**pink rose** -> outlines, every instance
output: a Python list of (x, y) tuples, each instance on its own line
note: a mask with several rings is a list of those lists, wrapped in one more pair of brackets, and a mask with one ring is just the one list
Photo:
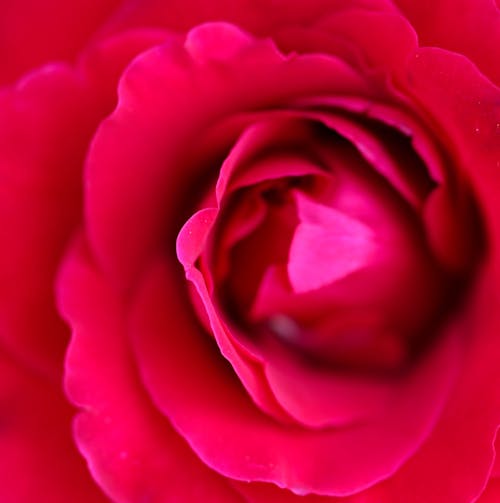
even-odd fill
[(496, 48), (500, 43), (500, 12), (493, 0), (408, 0), (214, 1), (73, 2), (10, 0), (3, 6), (0, 27), (2, 58), (0, 109), (1, 199), (0, 321), (2, 384), (0, 398), (1, 500), (7, 502), (116, 502), (383, 503), (488, 503), (500, 501), (500, 468), (494, 446), (500, 419), (500, 204), (500, 69)]

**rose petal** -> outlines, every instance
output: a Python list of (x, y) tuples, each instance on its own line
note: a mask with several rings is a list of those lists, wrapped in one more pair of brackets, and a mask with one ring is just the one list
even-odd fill
[[(312, 427), (323, 427), (327, 425), (337, 425), (369, 420), (390, 409), (390, 404), (394, 405), (408, 383), (401, 378), (399, 380), (379, 378), (373, 375), (358, 378), (337, 372), (329, 372), (322, 368), (317, 368), (297, 357), (297, 353), (272, 340), (251, 345), (255, 355), (266, 362), (266, 375), (273, 393), (284, 408), (298, 421)], [(299, 296), (296, 300), (297, 305), (302, 311), (290, 311), (289, 301), (285, 300), (290, 291), (282, 284), (287, 272), (271, 267), (263, 280), (263, 289), (270, 289), (270, 293), (263, 298), (268, 301), (265, 305), (269, 312), (268, 317), (276, 313), (285, 312), (295, 319), (299, 319), (303, 312), (314, 316), (322, 301), (328, 311), (336, 301), (328, 297), (323, 299), (317, 294), (310, 299), (305, 296)], [(276, 329), (276, 336), (288, 344), (299, 346), (304, 342), (294, 334), (279, 333)], [(371, 314), (370, 310), (364, 307), (351, 312), (358, 323), (366, 316)], [(378, 283), (365, 276), (363, 283)], [(325, 395), (331, 399), (325, 401)], [(256, 303), (255, 310), (260, 307)]]
[[(207, 62), (219, 58), (216, 54), (203, 56), (204, 63), (196, 63), (187, 52), (173, 42), (141, 55), (126, 71), (120, 85), (120, 98), (117, 110), (101, 126), (94, 139), (87, 167), (86, 214), (91, 242), (100, 263), (117, 281), (129, 283), (156, 248), (164, 245), (165, 233), (177, 231), (186, 210), (185, 191), (199, 176), (200, 166), (189, 167), (193, 139), (210, 130), (210, 124), (221, 120), (227, 115), (284, 102), (291, 96), (297, 97), (309, 93), (323, 93), (327, 90), (365, 95), (371, 92), (342, 62), (322, 56), (308, 56), (286, 59), (269, 44), (252, 41), (238, 57), (224, 65)], [(197, 37), (207, 36), (214, 41), (211, 31), (226, 30), (226, 25), (211, 24), (196, 28)], [(237, 46), (248, 38), (234, 29), (230, 30)], [(227, 54), (227, 49), (221, 48), (222, 54)], [(176, 169), (180, 161), (183, 169)]]
[(476, 502), (477, 503), (497, 503), (500, 499), (500, 478), (494, 478), (489, 480), (485, 490)]
[[(498, 215), (498, 197), (497, 178), (500, 155), (500, 90), (489, 82), (471, 63), (462, 56), (439, 49), (428, 48), (419, 50), (409, 63), (408, 76), (403, 84), (408, 92), (416, 97), (425, 111), (446, 130), (447, 148), (459, 174), (463, 176), (472, 187), (481, 215), (485, 234), (490, 241), (491, 255), (494, 257), (500, 244), (500, 232)], [(452, 92), (445, 92), (448, 87)]]
[(15, 88), (5, 90), (0, 99), (0, 227), (2, 245), (0, 251), (0, 336), (9, 350), (28, 365), (58, 380), (62, 370), (63, 352), (68, 339), (67, 329), (62, 323), (54, 309), (52, 287), (53, 277), (71, 231), (78, 221), (81, 203), (80, 188), (80, 174), (86, 147), (97, 118), (94, 111), (89, 111), (93, 102), (89, 92), (80, 81), (77, 74), (64, 65), (50, 65), (25, 77)]
[(73, 335), (66, 361), (66, 385), (70, 398), (83, 409), (75, 422), (75, 434), (78, 445), (88, 462), (93, 476), (113, 501), (168, 501), (179, 500), (196, 503), (202, 499), (211, 502), (227, 501), (241, 503), (241, 498), (215, 473), (202, 464), (165, 419), (154, 408), (145, 393), (134, 365), (127, 338), (126, 314), (120, 301), (104, 277), (98, 273), (82, 242), (77, 242), (66, 260), (59, 283), (58, 296), (61, 310), (73, 327)]
[(373, 2), (371, 6), (361, 6), (351, 2), (345, 4), (343, 9), (332, 9), (314, 23), (307, 26), (296, 24), (287, 25), (277, 31), (274, 37), (280, 47), (288, 51), (297, 51), (303, 53), (311, 53), (318, 52), (338, 55), (351, 64), (370, 74), (379, 85), (381, 90), (386, 86), (391, 84), (391, 78), (399, 73), (404, 66), (407, 58), (417, 46), (416, 35), (412, 27), (389, 1), (385, 7)]
[(196, 261), (204, 250), (205, 244), (209, 234), (217, 217), (218, 212), (218, 208), (206, 208), (197, 212), (188, 220), (179, 233), (177, 241), (177, 256), (187, 271), (192, 268)]
[[(0, 224), (2, 241), (0, 267), (0, 311), (1, 337), (12, 352), (29, 365), (59, 380), (62, 367), (63, 352), (68, 339), (67, 329), (61, 322), (53, 307), (53, 281), (57, 266), (70, 234), (80, 218), (81, 209), (82, 169), (88, 144), (98, 122), (113, 107), (116, 97), (110, 90), (116, 85), (118, 75), (133, 56), (151, 42), (151, 32), (140, 32), (116, 37), (107, 44), (97, 45), (86, 56), (78, 72), (64, 65), (50, 65), (28, 75), (14, 88), (5, 90), (0, 99), (0, 178)], [(96, 77), (84, 64), (97, 61), (108, 70)]]
[(251, 483), (239, 481), (230, 481), (233, 487), (246, 498), (247, 503), (354, 503), (351, 497), (337, 498), (328, 496), (306, 495), (297, 495), (288, 490), (280, 488), (272, 484), (266, 483), (251, 482)]
[(495, 452), (495, 460), (494, 464), (492, 468), (491, 476), (494, 477), (499, 477), (500, 479), (500, 439), (499, 430), (497, 430), (496, 438), (494, 446)]
[(300, 293), (316, 289), (340, 279), (361, 268), (365, 265), (376, 248), (373, 231), (361, 222), (352, 218), (332, 208), (318, 204), (296, 191), (294, 195), (298, 209), (299, 224), (296, 228), (290, 247), (288, 270), (290, 281), (295, 292)]
[[(494, 456), (492, 445), (499, 423), (500, 397), (498, 391), (500, 384), (498, 376), (498, 336), (499, 316), (496, 271), (486, 270), (482, 283), (474, 292), (474, 297), (467, 310), (460, 315), (459, 323), (468, 336), (464, 362), (457, 383), (438, 423), (427, 441), (397, 473), (381, 486), (388, 501), (402, 499), (410, 503), (452, 501), (459, 503), (469, 503), (481, 493), (487, 483)], [(431, 481), (424, 485), (423, 480)], [(464, 465), (464, 458), (469, 462)]]
[(299, 151), (299, 146), (306, 150), (314, 140), (314, 131), (306, 113), (297, 113), (293, 111), (279, 111), (255, 121), (251, 126), (247, 128), (222, 164), (216, 188), (217, 197), (220, 202), (227, 190), (234, 191), (240, 188), (257, 184), (264, 181), (273, 180), (290, 176), (303, 176), (311, 174), (321, 174), (322, 170), (314, 164), (312, 159), (307, 158), (308, 152)]
[(404, 14), (414, 26), (418, 34), (421, 46), (434, 46), (452, 50), (465, 55), (478, 65), (481, 71), (495, 82), (500, 85), (500, 69), (494, 48), (500, 46), (500, 11), (494, 0), (424, 0), (417, 2), (410, 0), (394, 0), (395, 4), (399, 6)]
[(409, 138), (404, 136), (396, 128), (388, 127), (383, 127), (383, 123), (378, 124), (374, 121), (367, 121), (363, 115), (359, 116), (343, 114), (334, 111), (329, 114), (323, 113), (319, 115), (323, 123), (349, 140), (374, 170), (378, 172), (407, 200), (415, 207), (420, 208), (422, 201), (432, 187), (433, 183), (427, 170), (429, 169), (422, 161), (417, 153), (413, 151)]
[(212, 332), (223, 356), (230, 362), (241, 381), (256, 404), (263, 410), (274, 417), (286, 422), (290, 422), (289, 416), (277, 402), (263, 374), (261, 362), (231, 334), (229, 329), (218, 316), (207, 289), (205, 281), (200, 272), (196, 268), (192, 268), (187, 271), (186, 277), (194, 284), (206, 310)]
[(79, 0), (69, 3), (62, 0), (4, 0), (2, 4), (2, 15), (0, 19), (0, 56), (3, 63), (0, 75), (0, 84), (5, 84), (14, 80), (24, 73), (49, 61), (64, 60), (73, 60), (85, 44), (110, 14), (120, 4), (119, 0), (109, 0), (89, 3), (85, 0)]
[(2, 454), (0, 461), (0, 471), (2, 475), (2, 482), (0, 486), (0, 501), (11, 503), (19, 502), (48, 501), (55, 503), (103, 503), (107, 500), (89, 476), (84, 461), (74, 446), (70, 424), (73, 412), (59, 388), (43, 376), (19, 364), (2, 351), (0, 357), (0, 447)]
[[(139, 3), (129, 0), (124, 3), (122, 8), (117, 11), (108, 24), (108, 31), (121, 31), (130, 27), (145, 26), (164, 27), (180, 31), (185, 31), (204, 22), (217, 21), (225, 21), (233, 23), (259, 36), (265, 36), (275, 33), (280, 26), (310, 24), (330, 13), (344, 10), (347, 4), (342, 0), (313, 0), (306, 5), (301, 0), (260, 0), (256, 2), (251, 0), (241, 0), (237, 5), (230, 0), (215, 0), (209, 4), (201, 0), (191, 0), (189, 4), (181, 0), (170, 0), (167, 6), (162, 0), (143, 0)], [(369, 10), (395, 9), (391, 3), (385, 0), (352, 0), (347, 7), (357, 7)]]
[(102, 117), (110, 114), (117, 104), (117, 85), (122, 74), (127, 65), (132, 61), (135, 56), (148, 49), (171, 38), (172, 34), (162, 30), (146, 29), (142, 28), (121, 33), (95, 42), (87, 47), (80, 57), (77, 67), (99, 99), (99, 104), (102, 109)]
[[(457, 355), (456, 337), (444, 338), (443, 345), (424, 365), (404, 395), (399, 412), (381, 420), (340, 430), (308, 431), (278, 423), (262, 413), (249, 399), (240, 384), (220, 362), (220, 356), (207, 350), (207, 343), (201, 339), (194, 321), (174, 292), (178, 289), (170, 265), (160, 264), (150, 270), (137, 297), (132, 322), (132, 334), (136, 357), (149, 392), (164, 414), (168, 416), (198, 454), (207, 464), (220, 473), (236, 479), (270, 481), (289, 488), (297, 494), (315, 493), (334, 495), (350, 494), (389, 476), (412, 454), (428, 433), (438, 415), (452, 377)], [(166, 337), (174, 320), (176, 324), (176, 337)], [(427, 400), (430, 391), (434, 398)], [(201, 382), (204, 387), (200, 394)]]

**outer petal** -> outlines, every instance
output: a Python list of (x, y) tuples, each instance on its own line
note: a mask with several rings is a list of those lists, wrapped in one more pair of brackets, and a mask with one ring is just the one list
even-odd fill
[(500, 66), (498, 62), (498, 48), (500, 44), (500, 10), (494, 0), (393, 0), (399, 7), (413, 25), (418, 33), (421, 46), (436, 46), (455, 51), (465, 55), (478, 65), (480, 70), (500, 86)]
[(0, 230), (2, 246), (0, 252), (0, 336), (13, 353), (32, 367), (57, 377), (60, 373), (63, 353), (67, 338), (67, 330), (54, 310), (52, 290), (53, 277), (68, 237), (79, 218), (81, 202), (80, 187), (80, 174), (86, 147), (97, 119), (91, 105), (92, 101), (75, 73), (66, 66), (47, 66), (22, 80), (16, 88), (7, 91), (0, 96)]
[[(230, 477), (244, 480), (271, 481), (298, 494), (314, 493), (332, 495), (344, 495), (358, 491), (393, 473), (420, 442), (429, 423), (406, 413), (420, 396), (418, 384), (431, 381), (435, 387), (438, 381), (432, 378), (441, 372), (445, 378), (435, 390), (439, 397), (446, 396), (446, 388), (454, 374), (453, 363), (457, 355), (456, 338), (452, 335), (428, 362), (407, 393), (407, 404), (394, 415), (343, 429), (307, 430), (278, 423), (260, 411), (249, 398), (233, 371), (228, 367), (210, 337), (200, 330), (189, 309), (185, 307), (186, 298), (179, 294), (178, 283), (181, 279), (171, 264), (162, 261), (150, 268), (139, 291), (131, 320), (131, 331), (136, 357), (148, 391), (164, 414), (168, 416), (202, 459), (216, 470)], [(442, 373), (443, 364), (449, 369)]]
[(497, 503), (500, 499), (500, 478), (492, 478), (488, 483), (485, 490), (478, 499), (476, 503)]
[[(468, 503), (481, 493), (488, 480), (493, 458), (492, 440), (499, 424), (498, 413), (500, 407), (498, 365), (498, 343), (497, 339), (499, 319), (497, 304), (499, 295), (495, 292), (496, 286), (488, 284), (477, 298), (477, 306), (466, 325), (470, 327), (471, 344), (467, 352), (467, 360), (457, 386), (437, 426), (428, 441), (415, 455), (386, 485), (389, 500), (404, 497), (405, 502), (416, 503), (423, 501), (431, 503), (439, 503), (446, 501), (461, 503)], [(434, 481), (428, 484), (422, 484), (423, 480)]]
[(498, 478), (500, 478), (500, 439), (499, 430), (497, 430), (497, 433), (494, 446), (495, 454), (495, 460), (494, 464), (492, 468), (491, 477)]
[[(164, 244), (167, 233), (172, 241), (195, 203), (194, 196), (208, 175), (216, 176), (220, 160), (242, 129), (239, 125), (212, 144), (207, 144), (215, 126), (231, 115), (279, 106), (292, 97), (336, 91), (340, 94), (355, 93), (369, 96), (372, 92), (349, 67), (336, 59), (320, 56), (285, 58), (270, 43), (258, 42), (231, 25), (217, 23), (198, 27), (189, 34), (184, 49), (172, 41), (144, 54), (131, 65), (121, 80), (119, 105), (111, 117), (102, 124), (95, 138), (89, 157), (86, 175), (86, 211), (90, 240), (100, 264), (118, 281), (128, 284), (143, 267), (151, 253)], [(198, 148), (192, 148), (196, 139)]]
[[(12, 378), (12, 394), (17, 393), (17, 400), (9, 396), (3, 401), (2, 414), (5, 421), (2, 471), (1, 500), (7, 502), (38, 501), (42, 498), (47, 501), (105, 501), (98, 490), (85, 488), (85, 470), (73, 446), (69, 424), (74, 411), (67, 405), (59, 388), (63, 354), (68, 341), (68, 330), (54, 308), (53, 289), (54, 276), (69, 236), (80, 219), (81, 201), (81, 175), (84, 156), (92, 133), (101, 117), (113, 106), (116, 95), (94, 88), (90, 72), (86, 76), (63, 65), (51, 65), (29, 75), (14, 88), (5, 90), (0, 97), (0, 231), (2, 244), (0, 254), (0, 328), (2, 343), (17, 360), (32, 369), (33, 376)], [(135, 46), (121, 36), (121, 43), (116, 39), (113, 47), (106, 50), (93, 49), (101, 55), (101, 61), (113, 61), (116, 73), (142, 47), (135, 36)], [(2, 366), (2, 383), (10, 382), (10, 365)], [(109, 72), (100, 78), (110, 87), (118, 79)], [(45, 380), (47, 376), (57, 383), (53, 389)], [(29, 479), (28, 483), (19, 480), (20, 473)], [(117, 58), (117, 47), (121, 57)]]
[(59, 389), (43, 377), (27, 369), (11, 358), (2, 350), (0, 356), (0, 453), (0, 472), (2, 476), (0, 487), (0, 500), (4, 503), (16, 503), (40, 501), (55, 503), (103, 503), (107, 500), (89, 476), (83, 460), (75, 448), (70, 429), (70, 417), (74, 412), (61, 395)]
[(351, 496), (341, 497), (312, 495), (299, 496), (287, 490), (279, 488), (273, 484), (257, 483), (250, 483), (237, 481), (233, 481), (232, 484), (241, 494), (245, 496), (247, 503), (385, 503), (390, 501), (384, 498), (384, 494), (377, 489), (372, 488), (369, 492), (363, 491), (357, 494)]
[(137, 55), (153, 46), (163, 42), (172, 36), (169, 32), (162, 30), (146, 29), (131, 30), (90, 44), (82, 54), (78, 62), (78, 69), (98, 100), (98, 105), (106, 116), (115, 108), (117, 100), (117, 88), (119, 80), (124, 70), (133, 59)]
[[(463, 325), (470, 331), (466, 359), (459, 382), (438, 425), (426, 444), (386, 485), (390, 498), (397, 500), (403, 497), (406, 503), (438, 503), (448, 501), (468, 503), (480, 494), (487, 482), (494, 455), (492, 445), (500, 420), (500, 378), (498, 370), (500, 347), (498, 340), (500, 317), (498, 286), (500, 279), (500, 222), (498, 218), (500, 150), (499, 132), (500, 116), (500, 91), (488, 82), (466, 58), (438, 49), (424, 49), (416, 53), (409, 70), (409, 78), (405, 85), (418, 102), (421, 111), (425, 111), (442, 128), (440, 133), (455, 161), (457, 170), (465, 172), (479, 203), (489, 247), (488, 265), (478, 272), (483, 280), (471, 294), (469, 314)], [(434, 480), (434, 485), (422, 484), (422, 480)]]
[(281, 50), (302, 52), (335, 54), (371, 75), (375, 82), (387, 83), (404, 68), (405, 61), (417, 45), (416, 33), (406, 19), (395, 9), (367, 9), (345, 1), (345, 8), (339, 11), (333, 10), (309, 26), (297, 25), (284, 26), (273, 36)]
[(80, 219), (83, 163), (90, 139), (101, 118), (113, 108), (116, 98), (116, 83), (123, 68), (136, 53), (165, 37), (163, 33), (142, 32), (122, 35), (104, 44), (94, 46), (84, 59), (78, 72), (64, 65), (49, 65), (25, 77), (16, 87), (4, 91), (0, 96), (0, 236), (2, 243), (0, 253), (0, 336), (14, 353), (32, 367), (58, 377), (60, 373), (63, 353), (68, 335), (53, 306), (53, 278), (68, 238)]
[(59, 296), (61, 308), (73, 327), (73, 338), (69, 348), (66, 365), (66, 383), (69, 395), (84, 411), (77, 418), (75, 425), (76, 440), (88, 462), (93, 476), (113, 500), (119, 502), (153, 501), (212, 502), (241, 503), (242, 499), (223, 480), (200, 461), (166, 421), (152, 406), (139, 381), (128, 344), (125, 308), (104, 278), (95, 268), (82, 242), (78, 242), (67, 258), (60, 281)]
[(4, 0), (1, 5), (0, 28), (0, 59), (2, 63), (0, 71), (0, 85), (14, 80), (24, 73), (33, 68), (54, 60), (73, 60), (88, 40), (101, 24), (121, 2), (117, 0), (102, 0), (98, 2), (90, 2), (83, 0), (68, 2), (64, 0)]
[(212, 21), (224, 21), (233, 23), (257, 35), (273, 35), (280, 27), (294, 25), (308, 25), (337, 11), (341, 11), (347, 7), (352, 8), (358, 7), (368, 10), (395, 10), (390, 1), (386, 0), (351, 0), (348, 4), (343, 0), (315, 0), (305, 3), (300, 0), (241, 0), (236, 3), (230, 0), (214, 0), (208, 3), (203, 0), (191, 0), (187, 2), (180, 0), (171, 0), (167, 2), (160, 0), (143, 0), (139, 2), (128, 0), (109, 21), (107, 28), (112, 31), (121, 30), (132, 27), (143, 26), (165, 27), (173, 30), (186, 31), (199, 24)]

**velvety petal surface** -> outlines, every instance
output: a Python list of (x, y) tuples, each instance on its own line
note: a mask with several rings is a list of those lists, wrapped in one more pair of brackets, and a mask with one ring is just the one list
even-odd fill
[(27, 76), (13, 88), (4, 91), (0, 96), (0, 228), (2, 246), (0, 252), (0, 336), (11, 352), (30, 366), (57, 379), (61, 373), (64, 348), (67, 342), (67, 329), (61, 321), (53, 306), (52, 282), (67, 240), (78, 220), (81, 209), (81, 173), (85, 152), (94, 126), (97, 121), (96, 113), (89, 109), (93, 103), (86, 89), (73, 70), (63, 65), (51, 65)]
[(201, 0), (190, 1), (189, 4), (180, 0), (172, 0), (167, 3), (160, 0), (147, 0), (139, 2), (129, 1), (124, 2), (107, 24), (107, 30), (114, 31), (140, 26), (164, 27), (180, 31), (186, 31), (199, 24), (216, 21), (224, 21), (233, 23), (259, 36), (274, 35), (280, 27), (289, 25), (306, 26), (332, 13), (349, 8), (358, 8), (370, 11), (384, 10), (395, 11), (391, 2), (386, 0), (354, 0), (347, 5), (343, 0), (314, 0), (306, 4), (299, 0), (288, 1), (284, 0), (242, 0), (236, 4), (229, 0), (215, 0), (209, 4)]
[(104, 44), (96, 45), (84, 55), (78, 70), (62, 64), (49, 65), (26, 76), (15, 87), (5, 89), (0, 96), (0, 219), (2, 247), (0, 254), (0, 316), (1, 336), (10, 350), (31, 366), (58, 378), (61, 371), (63, 352), (68, 339), (67, 329), (60, 320), (53, 306), (53, 279), (68, 239), (81, 217), (81, 196), (84, 159), (93, 133), (101, 118), (112, 109), (116, 101), (116, 84), (120, 73), (133, 56), (153, 43), (166, 38), (164, 33), (142, 31), (118, 36)]
[(373, 78), (373, 85), (389, 84), (394, 76), (404, 70), (406, 60), (417, 46), (417, 40), (414, 30), (404, 17), (399, 14), (392, 4), (381, 8), (367, 8), (350, 2), (345, 4), (344, 9), (333, 9), (315, 22), (308, 25), (300, 24), (292, 24), (279, 29), (273, 37), (284, 51), (317, 52), (337, 55), (368, 74)]
[[(423, 49), (416, 53), (409, 72), (410, 78), (406, 85), (414, 94), (423, 110), (435, 117), (448, 133), (448, 149), (454, 156), (456, 169), (465, 171), (479, 202), (490, 250), (487, 256), (490, 265), (479, 271), (482, 279), (469, 301), (469, 313), (461, 324), (468, 334), (467, 339), (469, 346), (457, 386), (435, 430), (425, 445), (386, 485), (391, 498), (397, 498), (404, 494), (408, 503), (454, 501), (466, 503), (478, 496), (486, 485), (494, 454), (492, 446), (500, 419), (498, 360), (499, 299), (497, 289), (499, 274), (498, 254), (500, 239), (498, 215), (498, 171), (500, 156), (500, 143), (498, 139), (499, 108), (499, 91), (484, 78), (471, 63), (464, 58), (439, 49)], [(422, 484), (422, 480), (435, 481), (430, 485)]]
[(141, 269), (150, 254), (164, 243), (166, 234), (175, 233), (189, 215), (190, 198), (196, 192), (203, 168), (216, 177), (218, 166), (208, 166), (200, 159), (214, 159), (214, 150), (219, 152), (234, 140), (241, 129), (234, 129), (208, 151), (199, 150), (190, 158), (190, 145), (194, 138), (210, 137), (211, 129), (229, 116), (284, 104), (289, 98), (335, 90), (340, 94), (353, 93), (368, 96), (372, 93), (351, 69), (336, 59), (317, 55), (285, 58), (268, 42), (258, 42), (231, 25), (217, 23), (200, 26), (189, 34), (184, 48), (172, 42), (142, 54), (126, 71), (120, 83), (119, 104), (115, 112), (99, 128), (90, 151), (86, 173), (86, 215), (91, 243), (101, 264), (117, 282), (128, 284)]
[[(69, 396), (83, 410), (76, 418), (75, 435), (78, 446), (87, 460), (92, 475), (113, 501), (169, 501), (196, 502), (200, 501), (242, 503), (242, 499), (226, 482), (202, 463), (173, 429), (167, 420), (152, 405), (140, 381), (129, 345), (126, 308), (104, 277), (98, 271), (87, 253), (83, 242), (78, 241), (66, 260), (59, 283), (58, 296), (61, 309), (73, 328), (73, 334), (66, 361), (66, 385)], [(183, 334), (172, 332), (177, 337)], [(200, 415), (197, 420), (204, 421)]]
[(481, 495), (477, 501), (477, 503), (497, 503), (500, 499), (500, 478), (493, 478), (489, 480), (485, 490)]
[[(139, 368), (150, 394), (158, 406), (182, 434), (201, 458), (218, 472), (237, 479), (271, 481), (280, 486), (284, 486), (299, 494), (312, 492), (334, 495), (349, 494), (391, 474), (410, 453), (426, 434), (429, 423), (416, 418), (413, 408), (423, 377), (416, 378), (414, 387), (407, 392), (411, 414), (395, 415), (347, 429), (316, 431), (300, 429), (277, 423), (256, 408), (242, 388), (241, 384), (221, 357), (217, 347), (209, 348), (213, 341), (200, 330), (189, 311), (183, 305), (184, 300), (177, 292), (178, 272), (166, 262), (150, 268), (136, 301), (132, 322), (132, 337)], [(443, 374), (446, 381), (454, 375), (453, 362), (457, 355), (456, 338), (446, 338), (435, 358), (429, 358), (424, 372), (436, 387), (438, 374), (433, 371), (451, 363), (452, 368)], [(435, 391), (438, 397), (446, 397), (447, 382), (442, 382)], [(203, 383), (203, 391), (200, 395), (199, 386)]]
[(0, 500), (5, 503), (15, 503), (39, 501), (48, 501), (55, 503), (104, 503), (108, 500), (94, 483), (87, 470), (84, 459), (80, 455), (73, 442), (70, 420), (74, 412), (57, 386), (35, 371), (26, 367), (2, 349), (0, 356), (0, 450), (2, 454), (0, 458), (0, 471), (2, 475), (2, 482), (0, 486)]
[[(316, 427), (331, 425), (348, 424), (376, 416), (386, 407), (389, 399), (408, 393), (395, 380), (351, 378), (340, 373), (329, 372), (299, 363), (300, 359), (276, 345), (262, 349), (251, 343), (250, 355), (248, 342), (231, 334), (234, 328), (224, 327), (209, 295), (214, 289), (214, 281), (218, 281), (218, 273), (206, 265), (196, 271), (195, 263), (207, 245), (207, 239), (218, 213), (217, 208), (207, 208), (196, 213), (181, 230), (177, 243), (179, 259), (186, 269), (187, 277), (195, 283), (211, 319), (211, 325), (223, 354), (232, 364), (250, 394), (261, 408), (279, 417), (273, 393), (284, 408), (301, 424)], [(319, 175), (324, 178), (328, 173), (318, 166), (306, 163), (299, 156), (293, 157), (292, 152), (305, 141), (308, 149), (319, 158), (318, 153), (323, 148), (322, 143), (311, 135), (309, 122), (297, 120), (302, 114), (289, 112), (266, 118), (267, 122), (257, 122), (242, 135), (222, 165), (216, 190), (218, 202), (229, 197), (230, 191), (263, 181), (275, 180), (279, 176)], [(271, 235), (256, 240), (255, 248), (244, 261), (242, 270), (233, 271), (234, 279), (244, 291), (255, 278), (254, 265), (266, 256), (259, 244), (265, 242), (268, 250), (276, 234), (271, 226)], [(330, 215), (325, 206), (322, 212), (312, 203), (300, 196), (298, 191), (297, 198), (304, 201), (305, 213), (302, 218), (321, 230), (322, 214)], [(262, 157), (261, 148), (265, 153), (266, 141), (276, 149), (278, 145), (289, 148), (288, 156)], [(352, 159), (340, 162), (342, 148), (334, 151), (332, 170), (339, 169), (339, 162), (343, 172), (353, 168)], [(262, 303), (273, 311), (272, 306), (283, 293), (273, 290), (266, 294)], [(234, 244), (231, 238), (223, 238), (217, 249), (217, 262), (222, 261), (230, 242)], [(314, 311), (316, 302), (303, 296), (296, 302), (304, 309)], [(230, 211), (230, 221), (242, 225), (242, 213)], [(254, 372), (242, 371), (243, 359), (252, 360)], [(263, 379), (268, 380), (271, 391), (262, 396)], [(338, 219), (358, 222), (339, 213), (333, 222), (338, 227)], [(293, 267), (296, 254), (292, 244), (290, 259)], [(241, 200), (249, 202), (255, 200), (246, 194)], [(296, 260), (307, 266), (308, 261), (298, 256)], [(314, 274), (297, 276), (314, 280)], [(365, 225), (359, 223), (358, 227), (369, 233)], [(303, 112), (304, 119), (316, 115)], [(265, 375), (256, 370), (265, 366)], [(400, 214), (393, 207), (389, 214)], [(318, 115), (324, 123), (329, 123), (325, 117)], [(224, 236), (234, 234), (224, 229)], [(252, 155), (259, 160), (250, 163)], [(346, 256), (347, 265), (351, 259), (351, 255)], [(425, 405), (421, 410), (433, 410)], [(364, 240), (359, 247), (363, 252)], [(415, 310), (415, 298), (411, 309)], [(291, 296), (292, 291), (283, 294)], [(417, 281), (413, 281), (415, 290)], [(345, 200), (352, 200), (352, 195)]]
[(425, 0), (416, 2), (411, 0), (393, 0), (416, 29), (421, 46), (433, 46), (451, 50), (466, 56), (477, 65), (481, 72), (500, 85), (500, 68), (498, 64), (497, 52), (496, 48), (500, 45), (500, 9), (495, 0)]
[[(473, 309), (470, 320), (460, 323), (469, 330), (471, 343), (466, 353), (467, 358), (456, 387), (440, 420), (426, 444), (386, 484), (387, 498), (397, 498), (405, 494), (405, 500), (414, 503), (422, 501), (431, 502), (453, 501), (466, 503), (471, 501), (481, 493), (487, 482), (493, 458), (492, 440), (498, 426), (498, 414), (499, 400), (496, 391), (499, 385), (497, 373), (493, 368), (498, 357), (495, 350), (498, 319), (495, 305), (498, 300), (490, 284), (477, 296), (477, 310)], [(423, 485), (422, 480), (428, 480), (429, 484)]]
[(2, 63), (0, 71), (0, 85), (12, 82), (26, 72), (52, 61), (74, 61), (87, 42), (111, 13), (121, 4), (120, 0), (108, 0), (96, 2), (90, 2), (83, 0), (68, 2), (61, 0), (7, 0), (2, 2), (0, 22), (0, 56)]

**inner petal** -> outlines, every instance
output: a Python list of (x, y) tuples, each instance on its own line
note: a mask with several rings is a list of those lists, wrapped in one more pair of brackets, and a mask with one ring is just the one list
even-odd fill
[(294, 191), (294, 197), (298, 209), (299, 223), (296, 228), (290, 247), (288, 266), (289, 279), (295, 292), (300, 293), (316, 289), (343, 277), (360, 268), (368, 261), (376, 246), (374, 240), (374, 233), (368, 226), (357, 220), (348, 216), (337, 210), (315, 202), (299, 191)]
[[(428, 250), (420, 214), (434, 184), (424, 178), (415, 194), (405, 189), (415, 181), (405, 171), (413, 167), (409, 141), (402, 155), (392, 155), (391, 137), (374, 128), (368, 136), (363, 130), (373, 125), (364, 119), (356, 125), (355, 113), (331, 123), (313, 112), (304, 115), (302, 124), (297, 115), (274, 116), (248, 129), (225, 160), (216, 186), (218, 214), (216, 223), (196, 265), (209, 289), (204, 298), (205, 307), (222, 319), (226, 329), (216, 337), (222, 349), (222, 337), (232, 349), (224, 352), (259, 408), (282, 422), (284, 417), (315, 428), (346, 425), (359, 420), (372, 420), (380, 411), (385, 400), (399, 393), (395, 387), (413, 357), (416, 339), (427, 338), (434, 328), (435, 312), (442, 312), (449, 285)], [(314, 376), (326, 383), (323, 391), (313, 394)], [(374, 380), (382, 386), (367, 390), (365, 383)], [(373, 168), (384, 161), (387, 170)], [(294, 372), (290, 372), (289, 361), (294, 358)], [(240, 356), (252, 364), (241, 366)], [(331, 398), (325, 405), (325, 393)], [(368, 153), (361, 148), (369, 144)]]

